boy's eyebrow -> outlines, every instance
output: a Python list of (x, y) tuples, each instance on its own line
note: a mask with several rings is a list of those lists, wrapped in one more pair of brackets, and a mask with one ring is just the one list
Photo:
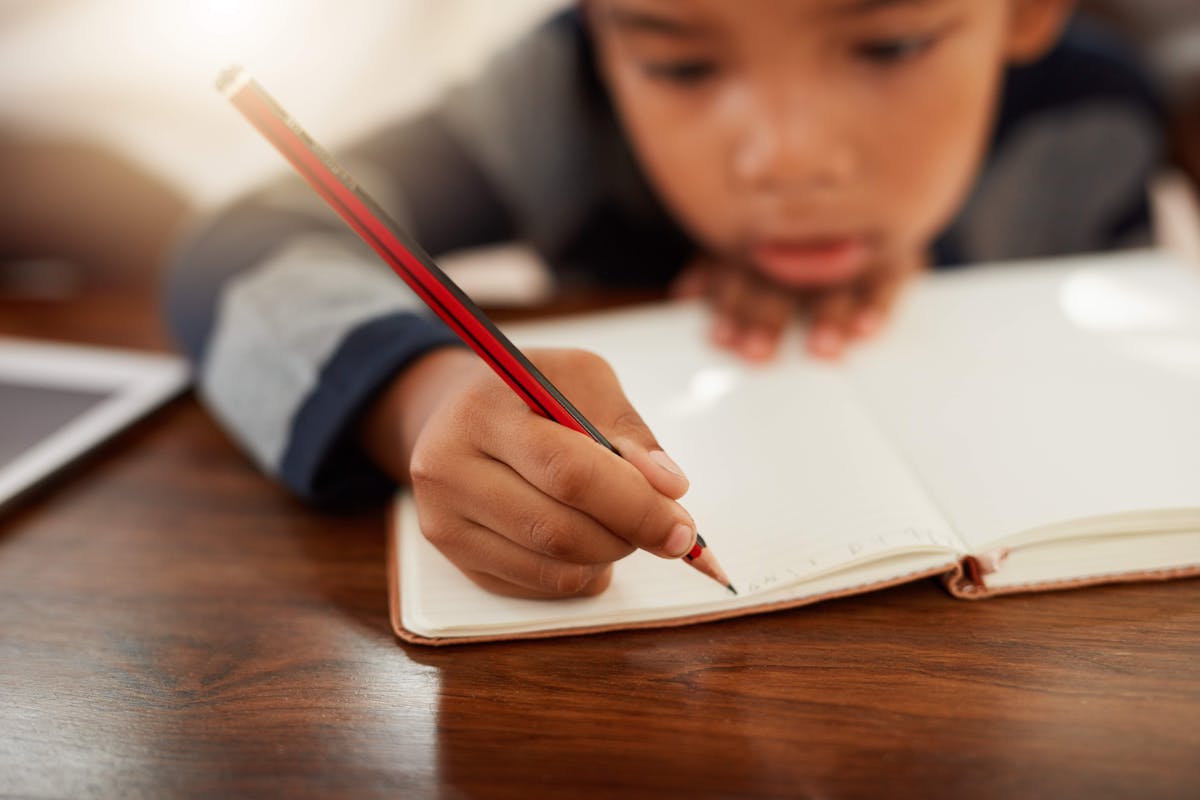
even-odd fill
[(650, 33), (688, 39), (700, 38), (712, 33), (706, 26), (677, 18), (648, 9), (625, 7), (614, 3), (608, 10), (607, 15), (610, 21), (618, 28), (633, 32)]

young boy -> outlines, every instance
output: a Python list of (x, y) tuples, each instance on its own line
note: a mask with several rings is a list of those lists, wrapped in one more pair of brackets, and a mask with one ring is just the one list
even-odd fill
[[(1107, 43), (1073, 30), (1062, 36), (1071, 4), (1062, 0), (586, 0), (498, 57), (486, 74), (425, 115), (384, 131), (338, 158), (433, 253), (515, 237), (528, 239), (567, 282), (675, 284), (677, 291), (708, 296), (715, 310), (713, 338), (751, 359), (769, 358), (782, 327), (801, 309), (809, 317), (809, 348), (834, 357), (847, 341), (876, 331), (905, 279), (925, 266), (1105, 248), (1133, 240), (1146, 229), (1144, 185), (1159, 153), (1156, 110), (1150, 94)], [(478, 358), (463, 348), (303, 185), (289, 182), (260, 191), (208, 221), (184, 248), (171, 278), (169, 309), (174, 328), (198, 366), (202, 395), (262, 465), (302, 496), (319, 503), (383, 495), (398, 482), (412, 482), (425, 535), (478, 584), (500, 593), (539, 597), (598, 593), (608, 585), (612, 563), (638, 546), (666, 558), (687, 553), (695, 539), (694, 523), (679, 503), (688, 479), (655, 442), (602, 359), (579, 351), (533, 351), (530, 357), (622, 452), (621, 459), (581, 435), (534, 415)]]

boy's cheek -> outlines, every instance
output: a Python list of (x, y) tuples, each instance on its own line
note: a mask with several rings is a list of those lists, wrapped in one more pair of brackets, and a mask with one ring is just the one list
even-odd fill
[(896, 149), (886, 162), (887, 167), (876, 186), (875, 202), (886, 227), (892, 234), (893, 246), (904, 248), (926, 247), (948, 226), (961, 210), (978, 178), (986, 153), (992, 118), (991, 106), (971, 97), (963, 105), (931, 118), (936, 124), (915, 123), (906, 130), (898, 131), (892, 146)]

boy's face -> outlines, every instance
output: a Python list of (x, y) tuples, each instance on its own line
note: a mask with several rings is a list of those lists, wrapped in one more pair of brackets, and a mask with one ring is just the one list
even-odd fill
[(881, 260), (900, 258), (927, 247), (956, 211), (976, 174), (989, 134), (1000, 81), (1019, 22), (1012, 0), (596, 0), (588, 8), (598, 44), (602, 70), (637, 156), (668, 207), (698, 241), (716, 254), (750, 265), (776, 282), (790, 286), (821, 286), (847, 282)]

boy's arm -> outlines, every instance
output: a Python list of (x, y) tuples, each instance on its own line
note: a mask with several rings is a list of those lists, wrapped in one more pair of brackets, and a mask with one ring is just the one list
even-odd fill
[[(458, 344), (455, 338), (303, 182), (293, 177), (260, 190), (202, 221), (181, 247), (168, 275), (166, 309), (174, 334), (195, 364), (200, 392), (215, 413), (262, 467), (304, 498), (317, 503), (383, 495), (393, 484), (354, 443), (354, 429), (367, 407), (396, 375), (430, 350)], [(496, 58), (481, 78), (450, 93), (439, 105), (414, 120), (395, 125), (335, 156), (358, 182), (433, 254), (522, 236), (545, 250), (586, 193), (574, 186), (564, 203), (562, 188), (583, 136), (572, 135), (575, 116), (559, 106), (569, 100), (571, 73), (579, 65), (570, 27), (554, 21), (536, 30)]]

